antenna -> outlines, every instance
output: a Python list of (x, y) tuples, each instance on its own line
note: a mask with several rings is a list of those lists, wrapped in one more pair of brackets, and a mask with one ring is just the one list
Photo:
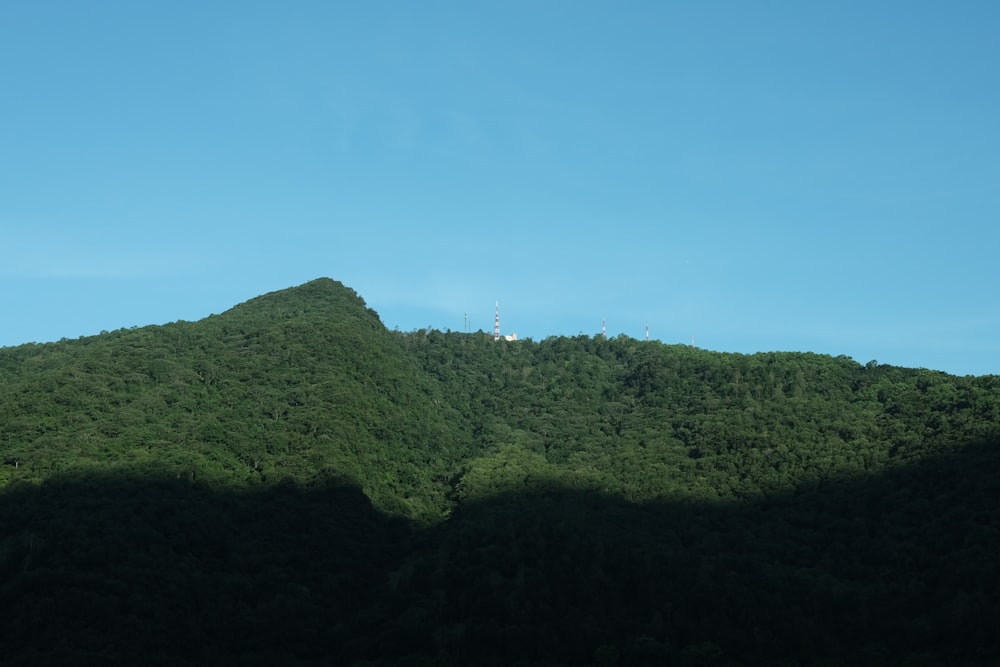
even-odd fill
[(500, 339), (500, 334), (499, 311), (499, 305), (497, 300), (496, 305), (495, 323), (494, 330), (494, 340), (497, 341)]
[(606, 339), (606, 319), (602, 319), (602, 337), (603, 335)]
[(648, 341), (649, 339), (649, 326), (648, 321), (646, 321), (645, 328), (645, 340)]

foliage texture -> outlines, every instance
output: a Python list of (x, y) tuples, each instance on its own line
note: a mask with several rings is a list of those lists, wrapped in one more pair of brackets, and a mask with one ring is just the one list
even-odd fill
[(703, 665), (994, 664), (1000, 659), (997, 554), (1000, 534), (1000, 377), (963, 377), (808, 353), (727, 354), (620, 337), (586, 336), (496, 342), (483, 332), (388, 331), (354, 291), (328, 278), (259, 297), (207, 319), (0, 350), (0, 629), (7, 664)]

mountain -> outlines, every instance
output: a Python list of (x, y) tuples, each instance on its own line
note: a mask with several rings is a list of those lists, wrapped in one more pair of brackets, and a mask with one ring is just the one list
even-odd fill
[(0, 657), (3, 664), (576, 665), (990, 665), (1000, 660), (996, 554), (1000, 548), (1000, 377), (961, 377), (808, 353), (725, 354), (622, 337), (554, 337), (539, 341), (493, 341), (490, 336), (433, 331), (389, 332), (355, 292), (335, 281), (322, 279), (262, 296), (203, 320), (124, 330), (81, 339), (0, 349)]
[(436, 388), (355, 292), (327, 278), (262, 296), (204, 320), (126, 330), (78, 340), (0, 350), (0, 442), (4, 442), (2, 482), (37, 481), (71, 470), (158, 472), (216, 484), (240, 486), (287, 479), (305, 482), (330, 476), (354, 479), (386, 511), (424, 518), (440, 517), (447, 505), (440, 479), (457, 453)]

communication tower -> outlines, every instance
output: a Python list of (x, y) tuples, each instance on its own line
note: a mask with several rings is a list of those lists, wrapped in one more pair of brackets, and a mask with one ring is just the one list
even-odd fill
[(494, 330), (494, 340), (499, 342), (500, 336), (499, 309), (499, 305), (497, 300), (496, 305), (495, 323)]

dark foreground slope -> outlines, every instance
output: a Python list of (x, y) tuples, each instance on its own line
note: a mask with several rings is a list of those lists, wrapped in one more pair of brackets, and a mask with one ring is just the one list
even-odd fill
[(332, 482), (310, 487), (288, 484), (227, 492), (184, 480), (134, 476), (75, 476), (12, 489), (0, 496), (0, 628), (4, 665), (214, 664), (499, 665), (957, 665), (996, 664), (1000, 649), (995, 629), (1000, 623), (999, 579), (994, 557), (1000, 550), (999, 443), (985, 443), (870, 477), (840, 480), (763, 500), (723, 503), (629, 503), (610, 495), (553, 488), (466, 504), (448, 521), (435, 527), (410, 526), (376, 511), (356, 487)]
[(340, 653), (351, 632), (353, 616), (405, 550), (409, 532), (405, 525), (378, 514), (358, 488), (332, 482), (306, 489), (288, 483), (236, 492), (153, 475), (147, 477), (107, 475), (76, 476), (11, 490), (0, 497), (0, 552), (3, 665), (97, 665), (318, 664)]
[(993, 472), (1000, 461), (996, 442), (866, 478), (840, 480), (758, 501), (719, 503), (656, 502), (638, 506), (604, 494), (561, 491), (501, 498), (465, 506), (394, 573), (364, 634), (375, 633), (382, 651), (401, 658), (419, 645), (426, 656), (445, 653), (454, 664), (793, 665), (990, 665), (1000, 660), (1000, 645), (995, 630), (1000, 619), (999, 576), (994, 557), (1000, 542), (1000, 483)]

